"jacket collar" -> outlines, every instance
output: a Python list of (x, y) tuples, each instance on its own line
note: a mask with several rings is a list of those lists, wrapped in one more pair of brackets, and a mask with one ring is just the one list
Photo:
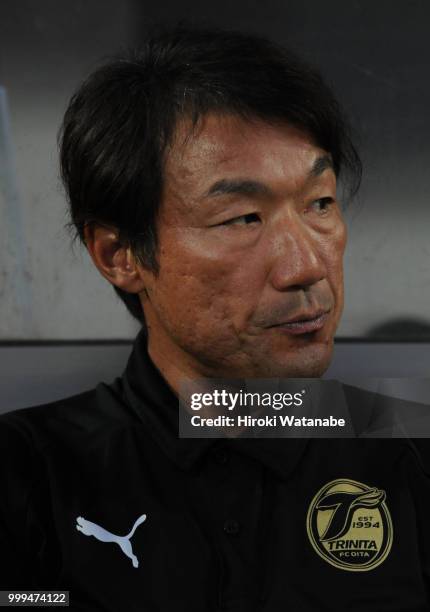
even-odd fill
[(215, 441), (210, 439), (193, 439), (179, 438), (178, 432), (179, 426), (179, 400), (149, 356), (147, 348), (147, 339), (144, 329), (138, 335), (134, 343), (133, 349), (122, 378), (125, 398), (147, 430), (168, 457), (182, 469), (189, 469), (209, 448)]
[(305, 451), (308, 442), (307, 438), (273, 438), (269, 439), (253, 438), (222, 439), (204, 438), (179, 438), (179, 400), (149, 356), (147, 349), (147, 337), (142, 329), (137, 337), (122, 380), (125, 399), (150, 434), (168, 457), (182, 469), (187, 470), (199, 463), (205, 454), (215, 447), (224, 446), (258, 460), (274, 471), (280, 478), (287, 479)]

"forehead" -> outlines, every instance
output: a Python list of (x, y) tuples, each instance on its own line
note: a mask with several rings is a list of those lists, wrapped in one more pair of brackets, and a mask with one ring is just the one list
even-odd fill
[(271, 124), (257, 119), (247, 120), (236, 116), (209, 114), (201, 119), (195, 127), (188, 121), (183, 120), (179, 122), (172, 144), (167, 153), (165, 167), (166, 187), (185, 188), (203, 192), (210, 182), (222, 178), (242, 177), (269, 183), (274, 187), (289, 184), (291, 188), (299, 187), (301, 182), (308, 178), (309, 171), (317, 159), (325, 153), (307, 133), (288, 123)]

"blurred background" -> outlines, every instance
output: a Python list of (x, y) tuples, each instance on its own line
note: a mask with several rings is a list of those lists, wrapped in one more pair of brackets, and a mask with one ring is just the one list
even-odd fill
[(345, 263), (346, 304), (330, 376), (430, 376), (430, 183), (427, 176), (430, 165), (430, 40), (428, 36), (430, 4), (423, 0), (348, 0), (265, 0), (237, 0), (233, 2), (106, 0), (37, 0), (3, 0), (0, 9), (0, 390), (4, 409), (65, 395), (120, 373), (138, 329), (109, 285), (97, 273), (79, 242), (73, 247), (67, 224), (66, 204), (58, 173), (57, 131), (67, 103), (78, 84), (99, 63), (123, 47), (137, 44), (145, 26), (156, 22), (185, 20), (194, 23), (255, 31), (289, 45), (317, 66), (331, 85), (351, 119), (364, 164), (364, 178), (360, 193), (346, 210), (350, 238)]

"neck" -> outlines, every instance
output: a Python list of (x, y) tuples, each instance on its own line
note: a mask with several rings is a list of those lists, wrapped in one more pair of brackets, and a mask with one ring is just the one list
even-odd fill
[(148, 343), (148, 353), (152, 361), (160, 372), (166, 382), (175, 394), (179, 395), (180, 387), (184, 380), (190, 379), (210, 377), (210, 373), (206, 372), (196, 364), (192, 358), (179, 347), (169, 342), (163, 337), (155, 338), (149, 334)]

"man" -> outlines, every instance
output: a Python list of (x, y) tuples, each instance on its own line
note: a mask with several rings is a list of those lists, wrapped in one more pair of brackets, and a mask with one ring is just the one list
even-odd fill
[(1, 586), (5, 589), (68, 589), (74, 610), (345, 610), (429, 610), (429, 565), (425, 500), (429, 498), (429, 482), (414, 446), (403, 440), (244, 440), (187, 439), (178, 437), (178, 393), (183, 380), (202, 378), (259, 378), (320, 377), (328, 366), (343, 301), (342, 264), (346, 233), (337, 191), (338, 180), (353, 192), (358, 187), (360, 164), (338, 105), (319, 75), (292, 55), (265, 40), (237, 33), (175, 29), (154, 35), (139, 53), (107, 64), (89, 77), (72, 99), (65, 116), (61, 139), (61, 164), (73, 222), (99, 271), (105, 276), (143, 326), (124, 375), (110, 385), (49, 405), (11, 413), (2, 418)]

